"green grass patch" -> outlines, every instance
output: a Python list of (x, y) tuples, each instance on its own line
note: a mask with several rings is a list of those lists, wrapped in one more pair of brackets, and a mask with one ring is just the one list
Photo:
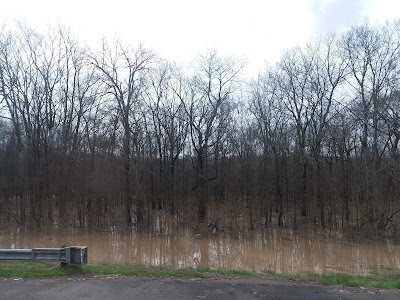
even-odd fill
[(351, 287), (380, 288), (385, 289), (400, 289), (400, 274), (381, 275), (373, 274), (366, 276), (357, 275), (349, 274), (340, 274), (329, 273), (325, 274), (304, 274), (282, 275), (275, 276), (278, 278), (290, 280), (312, 282), (316, 282), (321, 283), (325, 285), (341, 285)]
[(141, 276), (166, 277), (170, 276), (181, 277), (186, 276), (199, 278), (203, 278), (203, 272), (197, 269), (177, 269), (158, 267), (150, 267), (129, 265), (107, 264), (88, 264), (83, 267), (81, 271), (85, 274), (110, 275)]
[(202, 268), (194, 269), (190, 268), (178, 269), (162, 267), (150, 267), (130, 265), (108, 264), (87, 264), (81, 268), (68, 266), (62, 267), (57, 263), (26, 262), (14, 261), (0, 261), (0, 277), (7, 278), (31, 278), (54, 277), (81, 276), (106, 275), (140, 276), (159, 277), (184, 277), (199, 278), (222, 277), (226, 276), (231, 277), (246, 277), (276, 279), (291, 280), (307, 282), (318, 282), (327, 285), (340, 285), (354, 287), (361, 287), (393, 289), (400, 289), (400, 272), (393, 270), (377, 270), (367, 276), (337, 273), (317, 274), (276, 274), (271, 272), (257, 273), (239, 269), (227, 270), (208, 268)]
[(0, 277), (7, 278), (19, 278), (42, 277), (56, 277), (73, 276), (81, 274), (83, 272), (78, 268), (70, 266), (61, 267), (60, 264), (50, 263), (32, 262), (4, 261), (0, 261)]
[(400, 289), (400, 275), (394, 276), (395, 275), (389, 276), (372, 275), (366, 276), (351, 275), (341, 274), (339, 275), (335, 274), (324, 274), (320, 276), (320, 282), (327, 285), (342, 285), (354, 287), (371, 287), (375, 288), (396, 289)]

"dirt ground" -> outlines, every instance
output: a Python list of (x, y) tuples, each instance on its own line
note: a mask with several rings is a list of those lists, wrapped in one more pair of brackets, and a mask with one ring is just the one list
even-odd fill
[(90, 278), (76, 277), (56, 279), (0, 279), (0, 299), (4, 300), (9, 299), (101, 299), (107, 300), (114, 299), (146, 299), (150, 300), (161, 299), (219, 299), (223, 300), (232, 299), (362, 299), (400, 299), (400, 291), (357, 288), (351, 288), (336, 286), (329, 287), (316, 284), (302, 283), (288, 281), (259, 279), (240, 279), (218, 278), (199, 279), (187, 278), (158, 278), (136, 277), (104, 276), (95, 276)]

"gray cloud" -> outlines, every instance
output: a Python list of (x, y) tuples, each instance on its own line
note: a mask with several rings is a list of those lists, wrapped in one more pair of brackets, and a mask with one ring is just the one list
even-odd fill
[(340, 32), (344, 31), (350, 27), (364, 22), (367, 18), (370, 6), (372, 0), (310, 0), (310, 9), (314, 19), (314, 31), (318, 34), (323, 34), (329, 32)]

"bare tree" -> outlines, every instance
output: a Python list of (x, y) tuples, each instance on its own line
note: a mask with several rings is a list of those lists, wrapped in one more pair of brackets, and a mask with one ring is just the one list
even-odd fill
[[(102, 41), (102, 49), (98, 55), (92, 54), (91, 59), (92, 63), (98, 71), (102, 81), (105, 87), (105, 91), (111, 95), (111, 99), (115, 101), (123, 131), (123, 150), (122, 148), (125, 179), (124, 195), (126, 219), (127, 224), (132, 222), (131, 210), (132, 196), (132, 181), (134, 180), (133, 171), (131, 165), (132, 146), (134, 133), (133, 131), (137, 115), (135, 111), (140, 103), (143, 90), (148, 72), (147, 72), (155, 58), (155, 54), (141, 46), (135, 50), (125, 47), (119, 41), (115, 41), (112, 46), (105, 40)], [(139, 224), (143, 219), (143, 209), (141, 201), (141, 197), (136, 197), (136, 219)]]
[(166, 197), (171, 214), (175, 214), (175, 181), (176, 163), (184, 148), (188, 131), (188, 127), (187, 116), (183, 107), (183, 104), (177, 96), (182, 94), (182, 77), (178, 68), (170, 64), (166, 63), (156, 70), (151, 79), (151, 88), (148, 92), (148, 104), (151, 114), (152, 126), (157, 146), (160, 182), (161, 190), (162, 188), (161, 198)]
[(195, 72), (188, 83), (190, 86), (190, 92), (183, 95), (179, 92), (178, 93), (189, 119), (190, 137), (195, 156), (194, 166), (196, 171), (196, 182), (194, 188), (198, 190), (198, 197), (197, 201), (198, 209), (198, 221), (205, 221), (206, 215), (206, 206), (208, 199), (208, 182), (216, 178), (216, 172), (213, 176), (209, 174), (209, 158), (213, 153), (215, 156), (215, 148), (218, 144), (225, 133), (224, 129), (230, 113), (234, 94), (238, 86), (240, 73), (244, 65), (230, 58), (222, 59), (214, 50), (201, 57), (196, 67)]
[(308, 53), (305, 49), (295, 48), (285, 53), (278, 66), (278, 71), (276, 77), (277, 82), (279, 82), (279, 88), (277, 92), (278, 97), (282, 100), (285, 105), (287, 110), (291, 116), (293, 127), (296, 133), (296, 149), (299, 165), (299, 170), (301, 186), (299, 191), (300, 201), (301, 215), (305, 217), (308, 213), (307, 186), (307, 171), (309, 162), (306, 153), (307, 132), (311, 124), (312, 113), (313, 111), (311, 92), (311, 78), (314, 64), (315, 56)]
[[(269, 158), (272, 158), (274, 178), (272, 183), (274, 187), (273, 196), (275, 205), (278, 211), (278, 226), (283, 226), (283, 206), (284, 202), (283, 177), (282, 163), (285, 158), (287, 147), (286, 143), (288, 136), (288, 115), (283, 103), (278, 96), (277, 90), (279, 86), (273, 70), (268, 70), (267, 72), (259, 76), (257, 80), (251, 83), (250, 88), (250, 110), (256, 121), (256, 126), (260, 142), (262, 147), (263, 163), (264, 168), (262, 173), (267, 174), (267, 169), (271, 163)], [(265, 224), (267, 225), (269, 219), (268, 217), (269, 207), (265, 211), (266, 215)]]
[(329, 120), (332, 116), (332, 106), (341, 100), (339, 97), (338, 91), (345, 78), (345, 64), (340, 58), (335, 36), (331, 35), (322, 40), (318, 41), (313, 45), (311, 45), (309, 50), (310, 55), (316, 54), (311, 75), (311, 114), (310, 141), (311, 155), (316, 166), (316, 182), (317, 180), (316, 194), (319, 217), (321, 226), (325, 228), (325, 208), (328, 201), (323, 201), (323, 198), (327, 199), (327, 194), (323, 195), (322, 191), (323, 187), (322, 183), (323, 149), (323, 142), (327, 132), (326, 130)]
[(53, 205), (50, 195), (51, 159), (54, 148), (54, 142), (56, 130), (56, 115), (58, 103), (56, 95), (61, 76), (61, 62), (63, 54), (60, 44), (60, 38), (57, 33), (51, 32), (46, 37), (38, 34), (25, 26), (21, 25), (18, 32), (10, 34), (1, 54), (2, 65), (0, 74), (2, 85), (1, 93), (11, 113), (11, 117), (21, 149), (26, 148), (26, 155), (29, 161), (28, 175), (31, 179), (32, 192), (30, 209), (32, 218), (40, 225), (43, 217), (42, 213), (47, 209), (47, 217), (51, 222)]
[(360, 127), (361, 132), (360, 143), (360, 157), (363, 170), (360, 179), (361, 184), (360, 195), (366, 205), (367, 217), (371, 224), (378, 219), (375, 201), (378, 196), (378, 185), (379, 179), (377, 175), (381, 165), (381, 159), (386, 147), (387, 143), (379, 133), (382, 126), (382, 110), (384, 106), (384, 101), (397, 86), (393, 86), (397, 77), (400, 51), (399, 34), (399, 23), (391, 24), (380, 27), (372, 27), (367, 24), (353, 28), (343, 36), (342, 45), (344, 59), (351, 75), (348, 80), (349, 87), (353, 89), (356, 101), (352, 107), (352, 112)]

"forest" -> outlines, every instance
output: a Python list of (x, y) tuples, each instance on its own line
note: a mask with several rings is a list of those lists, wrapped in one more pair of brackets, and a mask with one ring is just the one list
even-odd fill
[(210, 49), (193, 58), (193, 63), (184, 66), (161, 57), (143, 45), (129, 45), (120, 40), (99, 40), (98, 47), (92, 49), (76, 38), (68, 29), (59, 27), (40, 32), (22, 24), (1, 27), (0, 39), (0, 223), (39, 228), (47, 226), (98, 228), (113, 226), (131, 226), (136, 230), (148, 230), (157, 214), (171, 215), (182, 229), (202, 223), (215, 232), (243, 226), (250, 230), (276, 226), (296, 229), (306, 224), (337, 230), (344, 228), (380, 230), (394, 236), (400, 227), (400, 20), (382, 25), (362, 24), (339, 34), (330, 33), (285, 51), (277, 62), (269, 65), (255, 78), (246, 77), (246, 62)]

